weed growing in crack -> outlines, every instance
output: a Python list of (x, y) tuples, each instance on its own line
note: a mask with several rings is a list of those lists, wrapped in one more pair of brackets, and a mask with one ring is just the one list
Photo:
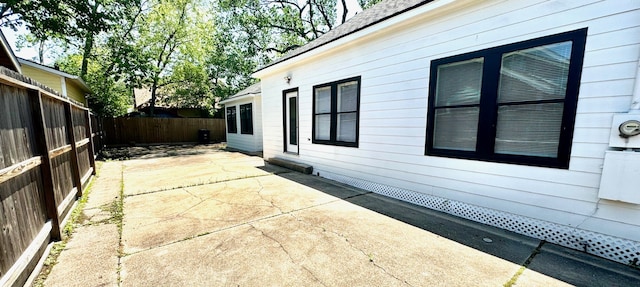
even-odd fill
[(122, 241), (123, 226), (124, 210), (123, 208), (124, 204), (124, 165), (122, 165), (121, 168), (120, 187), (118, 197), (111, 205), (111, 218), (112, 222), (116, 224), (118, 232), (118, 265), (116, 270), (117, 276), (117, 281), (119, 287), (122, 281), (121, 273), (122, 267), (122, 258), (125, 256), (124, 251), (124, 247)]
[(374, 262), (374, 257), (373, 253), (368, 253), (367, 255), (369, 259), (369, 262)]
[(510, 287), (515, 285), (517, 280), (527, 268), (523, 266), (519, 268), (519, 269), (510, 280), (503, 284), (504, 287)]
[(42, 269), (34, 281), (33, 286), (38, 287), (44, 286), (44, 283), (47, 278), (56, 264), (61, 252), (63, 251), (72, 237), (76, 227), (84, 221), (85, 217), (83, 211), (88, 199), (90, 192), (92, 189), (96, 179), (99, 175), (98, 171), (102, 165), (101, 163), (96, 163), (96, 175), (92, 178), (87, 186), (84, 190), (83, 194), (78, 201), (76, 207), (71, 212), (69, 219), (61, 232), (62, 240), (53, 244), (48, 255), (43, 264)]

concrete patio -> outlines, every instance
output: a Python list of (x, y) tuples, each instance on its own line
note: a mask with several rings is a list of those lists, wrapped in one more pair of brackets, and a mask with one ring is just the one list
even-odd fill
[(306, 175), (266, 164), (261, 158), (205, 147), (179, 155), (104, 162), (90, 193), (82, 219), (45, 282), (44, 286), (504, 286), (640, 286), (640, 270), (505, 231), (453, 217), (314, 176)]

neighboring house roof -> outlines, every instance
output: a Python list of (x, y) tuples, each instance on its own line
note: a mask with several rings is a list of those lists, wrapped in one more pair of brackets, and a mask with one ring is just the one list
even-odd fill
[(72, 82), (79, 86), (84, 92), (88, 93), (92, 92), (91, 91), (87, 84), (78, 76), (63, 72), (55, 68), (41, 64), (37, 63), (33, 61), (21, 58), (18, 58), (18, 62), (22, 65), (29, 66), (38, 69), (60, 76), (64, 77), (68, 79)]
[(22, 73), (18, 60), (5, 37), (3, 33), (0, 30), (0, 65), (19, 73)]
[(232, 96), (220, 102), (220, 104), (225, 104), (225, 103), (241, 99), (247, 97), (253, 97), (261, 94), (261, 86), (260, 82), (258, 82), (244, 89)]
[(320, 47), (381, 22), (415, 8), (433, 1), (434, 0), (404, 0), (400, 1), (394, 0), (385, 0), (362, 12), (356, 15), (341, 25), (336, 27), (318, 38), (288, 53), (271, 63), (257, 70), (260, 71), (269, 67), (285, 61)]
[(135, 88), (134, 91), (134, 108), (140, 108), (144, 106), (144, 105), (148, 105), (151, 99), (151, 93), (150, 88)]

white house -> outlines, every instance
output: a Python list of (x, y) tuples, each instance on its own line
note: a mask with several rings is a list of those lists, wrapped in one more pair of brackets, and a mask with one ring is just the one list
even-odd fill
[(221, 102), (225, 106), (227, 146), (229, 148), (251, 153), (262, 152), (263, 141), (262, 140), (262, 106), (260, 89), (261, 87), (260, 83), (256, 83)]
[(382, 1), (316, 40), (254, 73), (261, 80), (263, 101), (264, 157), (283, 159), (313, 165), (314, 174), (427, 207), (591, 253), (627, 264), (638, 264), (640, 248), (640, 139), (638, 126), (640, 118), (640, 1), (634, 0), (484, 0), (446, 0), (424, 1)]

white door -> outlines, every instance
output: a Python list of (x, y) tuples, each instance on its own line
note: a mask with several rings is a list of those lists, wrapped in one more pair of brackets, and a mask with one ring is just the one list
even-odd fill
[(299, 140), (298, 133), (298, 91), (293, 91), (285, 94), (285, 117), (284, 121), (285, 125), (285, 151), (291, 153), (298, 153), (299, 151), (298, 144)]

